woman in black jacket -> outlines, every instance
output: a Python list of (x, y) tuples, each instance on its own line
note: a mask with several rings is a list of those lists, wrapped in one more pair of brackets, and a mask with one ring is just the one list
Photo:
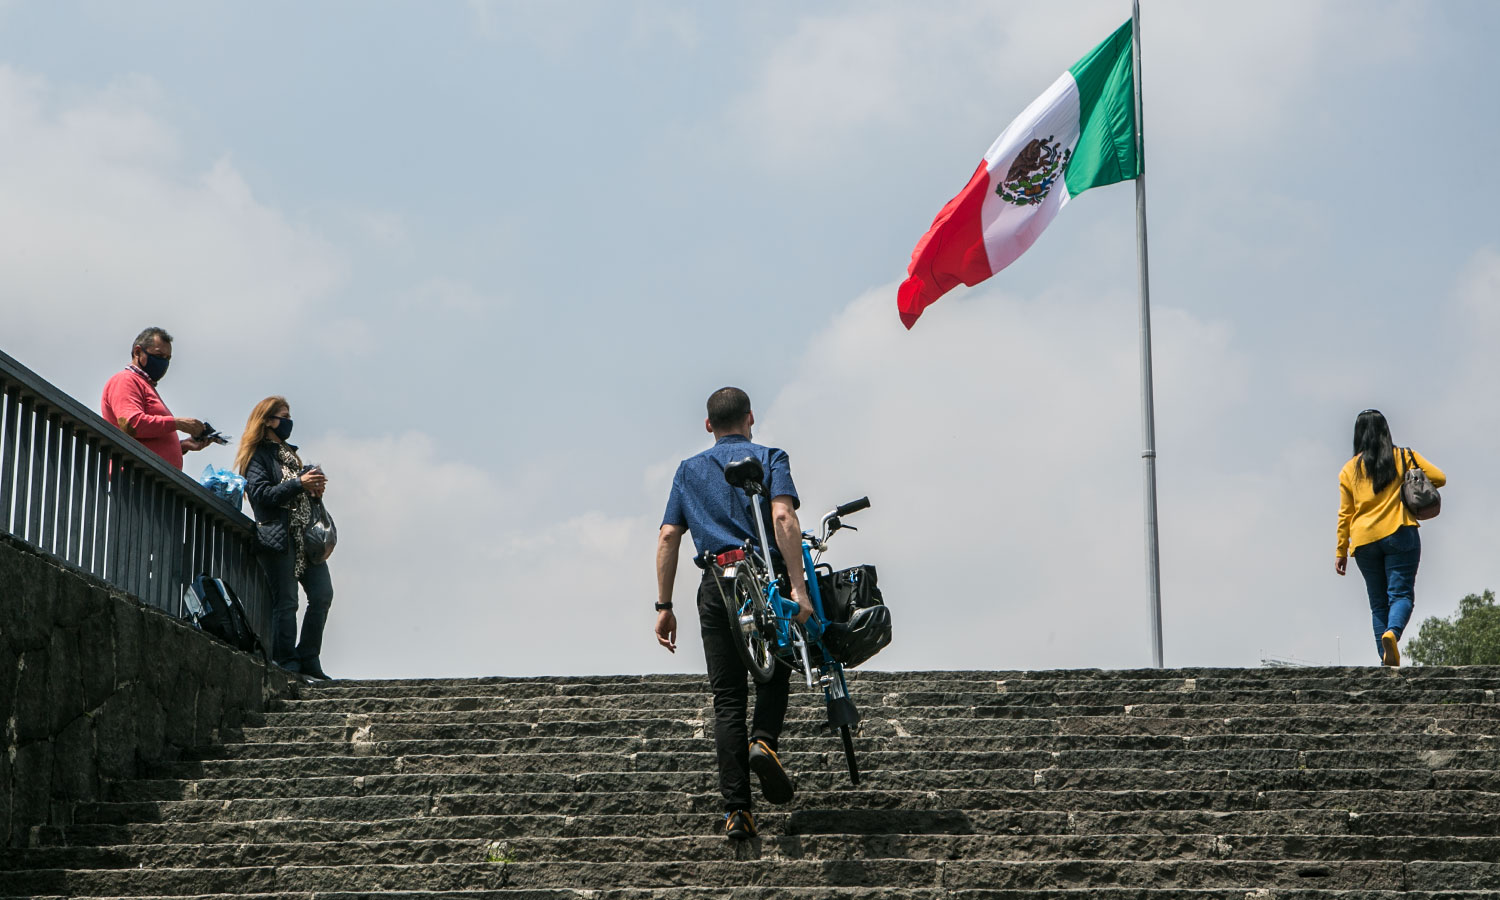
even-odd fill
[[(311, 517), (312, 500), (322, 497), (327, 481), (321, 470), (303, 466), (295, 445), (288, 444), (293, 425), (287, 399), (272, 395), (256, 405), (243, 431), (234, 466), (247, 480), (246, 489), (257, 525), (260, 560), (269, 580), (272, 595), (271, 636), (271, 662), (287, 670), (327, 680), (319, 659), (324, 628), (334, 592), (326, 562), (310, 560), (304, 552), (303, 533)], [(300, 642), (296, 635), (297, 587), (299, 581), (307, 595), (307, 609), (304, 615)]]

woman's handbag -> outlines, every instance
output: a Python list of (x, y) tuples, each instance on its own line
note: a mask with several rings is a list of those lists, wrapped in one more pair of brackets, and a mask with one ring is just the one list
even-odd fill
[(315, 498), (312, 502), (311, 518), (304, 531), (303, 540), (305, 556), (310, 564), (320, 564), (326, 562), (335, 548), (337, 541), (337, 530), (333, 519), (321, 500)]
[(1416, 464), (1409, 448), (1403, 448), (1403, 456), (1407, 465), (1401, 489), (1401, 497), (1404, 504), (1413, 517), (1418, 520), (1427, 520), (1437, 516), (1441, 509), (1441, 497), (1437, 488), (1432, 485), (1425, 472)]

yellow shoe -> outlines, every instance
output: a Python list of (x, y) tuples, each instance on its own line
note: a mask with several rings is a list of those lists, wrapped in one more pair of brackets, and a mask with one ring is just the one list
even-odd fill
[(1398, 639), (1392, 630), (1387, 630), (1381, 637), (1381, 641), (1383, 653), (1383, 665), (1390, 667), (1400, 667), (1400, 655), (1397, 643)]
[(756, 836), (757, 830), (753, 817), (748, 810), (736, 810), (727, 814), (725, 818), (725, 835), (732, 840), (746, 840)]

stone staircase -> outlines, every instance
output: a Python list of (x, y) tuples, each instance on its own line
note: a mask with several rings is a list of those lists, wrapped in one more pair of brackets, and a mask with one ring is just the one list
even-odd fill
[(340, 682), (308, 687), (204, 759), (175, 762), (152, 778), (113, 786), (108, 801), (78, 806), (70, 827), (34, 829), (29, 847), (0, 852), (0, 897), (564, 898), (1075, 898), (1079, 900), (1277, 898), (1500, 900), (1500, 668), (857, 673), (850, 687), (865, 716), (858, 742), (864, 783), (851, 788), (838, 738), (820, 732), (821, 699), (796, 687), (782, 750), (800, 790), (789, 808), (760, 807), (761, 839), (736, 846), (720, 836), (706, 681), (682, 676)]

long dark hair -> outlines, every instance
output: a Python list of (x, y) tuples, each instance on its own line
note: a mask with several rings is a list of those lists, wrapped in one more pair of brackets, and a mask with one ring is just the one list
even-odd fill
[(234, 463), (234, 468), (241, 476), (246, 475), (251, 458), (262, 441), (266, 440), (271, 431), (268, 420), (273, 417), (278, 410), (289, 405), (287, 399), (281, 396), (271, 396), (262, 400), (253, 408), (241, 436)]
[(1394, 459), (1394, 448), (1387, 421), (1379, 410), (1367, 409), (1358, 415), (1354, 426), (1353, 443), (1353, 454), (1360, 459), (1360, 472), (1372, 482), (1374, 491), (1377, 495), (1397, 477), (1397, 471)]

